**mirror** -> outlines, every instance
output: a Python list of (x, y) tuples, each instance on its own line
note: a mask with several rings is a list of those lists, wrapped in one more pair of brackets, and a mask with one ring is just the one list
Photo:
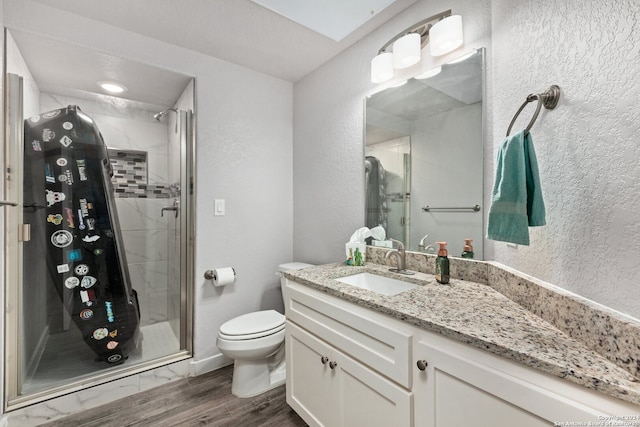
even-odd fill
[[(483, 259), (483, 114), (484, 48), (478, 50), (441, 66), (441, 72), (429, 78), (414, 77), (401, 85), (387, 88), (366, 98), (365, 161), (365, 225), (370, 228), (382, 224), (389, 237), (402, 241), (408, 250), (436, 253), (436, 241), (448, 241), (449, 256), (461, 256), (466, 238), (473, 239), (474, 259)], [(374, 242), (378, 246), (389, 242)]]

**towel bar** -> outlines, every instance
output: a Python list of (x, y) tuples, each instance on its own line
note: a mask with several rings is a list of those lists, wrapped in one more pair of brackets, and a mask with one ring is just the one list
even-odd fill
[(432, 207), (428, 205), (422, 207), (422, 210), (426, 212), (435, 211), (435, 210), (442, 211), (467, 211), (469, 210), (473, 212), (477, 212), (481, 210), (481, 209), (480, 205), (475, 205), (471, 207)]
[(535, 122), (543, 105), (547, 109), (554, 109), (558, 102), (560, 95), (560, 87), (556, 85), (551, 85), (548, 90), (542, 93), (528, 95), (525, 101), (516, 112), (507, 130), (506, 136), (509, 136), (511, 130), (518, 116), (529, 102), (533, 102), (534, 100), (538, 100), (538, 105), (532, 118), (524, 132), (527, 134)]

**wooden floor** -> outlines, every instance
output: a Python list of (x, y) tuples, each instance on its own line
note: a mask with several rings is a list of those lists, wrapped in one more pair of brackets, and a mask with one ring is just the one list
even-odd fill
[(200, 376), (180, 380), (77, 414), (44, 425), (49, 426), (79, 427), (84, 426), (116, 427), (131, 426), (148, 426), (161, 427), (210, 425), (215, 426), (252, 427), (256, 426), (285, 427), (306, 426), (305, 422), (286, 404), (284, 385), (256, 397), (240, 399), (231, 394), (232, 365)]

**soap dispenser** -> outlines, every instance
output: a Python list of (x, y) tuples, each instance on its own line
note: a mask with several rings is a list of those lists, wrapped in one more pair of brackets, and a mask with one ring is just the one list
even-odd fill
[(448, 252), (446, 248), (447, 242), (435, 242), (440, 246), (436, 260), (436, 275), (435, 275), (437, 283), (445, 284), (449, 283), (450, 278), (449, 267), (449, 260), (447, 256)]
[(473, 259), (474, 257), (473, 246), (471, 245), (472, 239), (466, 238), (468, 239), (463, 239), (465, 240), (465, 244), (461, 256), (462, 258)]

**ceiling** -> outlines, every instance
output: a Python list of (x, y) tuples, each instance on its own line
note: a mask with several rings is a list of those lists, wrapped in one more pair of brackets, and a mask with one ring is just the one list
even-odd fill
[[(315, 15), (324, 17), (310, 24), (322, 31), (322, 22), (329, 20), (341, 21), (343, 17), (354, 16), (351, 21), (342, 26), (336, 37), (343, 37), (338, 42), (249, 0), (34, 0), (38, 3), (69, 12), (231, 62), (292, 82), (297, 81), (415, 2), (416, 0), (318, 0), (261, 1), (274, 5), (286, 3), (305, 9), (302, 17)], [(358, 24), (362, 24), (345, 37), (344, 32)], [(362, 14), (363, 7), (370, 17), (365, 23)], [(354, 14), (354, 4), (360, 8), (360, 14)]]
[[(415, 0), (147, 0), (29, 0), (34, 6), (44, 8), (43, 15), (47, 15), (47, 8), (54, 8), (231, 62), (291, 82), (297, 81), (415, 2)], [(30, 31), (23, 31), (14, 24), (10, 31), (35, 81), (43, 92), (93, 100), (105, 99), (105, 93), (96, 86), (97, 81), (114, 81), (125, 85), (129, 90), (123, 94), (108, 97), (110, 103), (151, 111), (159, 111), (173, 106), (189, 82), (191, 77), (113, 55), (48, 38)], [(30, 17), (20, 15), (20, 8), (5, 7), (5, 13), (16, 13), (9, 21), (18, 23)], [(296, 19), (308, 26), (297, 23), (290, 19)]]
[(24, 32), (11, 30), (12, 35), (35, 81), (42, 92), (93, 100), (104, 99), (106, 92), (98, 87), (97, 81), (113, 81), (126, 85), (127, 91), (117, 96), (109, 96), (109, 102), (117, 105), (120, 100), (129, 107), (151, 111), (160, 111), (173, 106), (191, 80), (191, 77), (138, 62), (117, 57), (103, 53)]

